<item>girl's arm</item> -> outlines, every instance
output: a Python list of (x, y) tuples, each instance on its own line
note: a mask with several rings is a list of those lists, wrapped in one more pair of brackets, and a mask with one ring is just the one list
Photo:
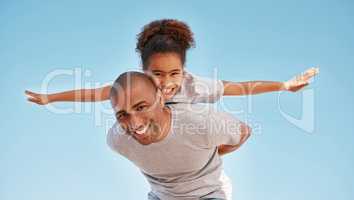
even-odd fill
[(25, 92), (28, 97), (27, 100), (31, 102), (33, 102), (39, 105), (44, 105), (50, 103), (64, 101), (68, 101), (89, 102), (104, 101), (109, 99), (110, 89), (111, 91), (111, 85), (103, 87), (92, 89), (83, 89), (67, 91), (58, 93), (48, 94), (42, 94), (36, 93), (29, 91), (26, 90)]
[(264, 93), (284, 90), (284, 86), (282, 82), (263, 81), (259, 81), (239, 82), (235, 82), (223, 81), (224, 87), (224, 96), (235, 95), (252, 95)]
[(251, 95), (284, 90), (287, 91), (296, 92), (304, 87), (309, 84), (310, 79), (314, 76), (319, 73), (319, 68), (311, 68), (306, 71), (302, 74), (297, 76), (290, 80), (285, 82), (262, 81), (237, 82), (223, 81), (224, 87), (224, 96), (231, 95)]

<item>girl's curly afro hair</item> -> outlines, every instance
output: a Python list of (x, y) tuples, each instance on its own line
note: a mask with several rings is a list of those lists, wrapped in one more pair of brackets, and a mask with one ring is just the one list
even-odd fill
[(195, 47), (195, 43), (192, 32), (187, 24), (183, 22), (177, 20), (171, 19), (164, 19), (160, 20), (156, 20), (144, 26), (141, 32), (137, 36), (137, 40), (136, 51), (140, 53), (144, 70), (145, 68), (146, 70), (150, 56), (156, 53), (176, 53), (180, 56), (183, 66), (185, 62), (186, 52), (190, 47)]

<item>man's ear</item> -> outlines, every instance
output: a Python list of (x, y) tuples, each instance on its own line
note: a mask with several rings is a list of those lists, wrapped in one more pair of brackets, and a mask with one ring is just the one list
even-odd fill
[(160, 89), (157, 89), (157, 98), (161, 106), (164, 107), (165, 106), (165, 102), (164, 98)]
[(153, 75), (151, 71), (145, 69), (144, 71), (143, 69), (144, 74), (145, 74), (152, 77), (152, 75)]

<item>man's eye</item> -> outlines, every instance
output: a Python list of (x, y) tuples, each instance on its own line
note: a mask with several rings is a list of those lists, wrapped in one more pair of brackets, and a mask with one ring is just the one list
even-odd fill
[(117, 115), (117, 119), (120, 120), (124, 119), (126, 116), (126, 114), (122, 113), (124, 114), (121, 114)]
[(170, 75), (174, 76), (179, 75), (181, 73), (177, 72), (175, 72)]
[(155, 76), (160, 76), (162, 74), (160, 73), (154, 73)]
[(135, 109), (138, 111), (142, 111), (147, 107), (145, 106), (139, 106)]

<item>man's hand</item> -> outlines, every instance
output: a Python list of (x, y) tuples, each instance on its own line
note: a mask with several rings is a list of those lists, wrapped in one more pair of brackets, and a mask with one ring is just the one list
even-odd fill
[(40, 94), (36, 93), (26, 90), (25, 93), (27, 96), (28, 97), (27, 100), (31, 102), (35, 103), (39, 105), (45, 105), (49, 103), (50, 103), (49, 96), (50, 95), (44, 94)]
[(293, 92), (297, 92), (298, 91), (309, 84), (310, 79), (319, 73), (319, 68), (311, 68), (309, 69), (300, 75), (297, 76), (283, 83), (283, 86), (285, 90)]
[(240, 127), (240, 139), (239, 143), (234, 145), (222, 144), (218, 146), (218, 153), (221, 157), (222, 156), (226, 154), (230, 153), (238, 149), (250, 136), (252, 131), (251, 129), (252, 128), (247, 125), (243, 123), (242, 123)]
[(224, 154), (230, 153), (234, 151), (239, 148), (240, 145), (222, 145), (218, 146), (218, 154), (221, 156), (226, 155)]

